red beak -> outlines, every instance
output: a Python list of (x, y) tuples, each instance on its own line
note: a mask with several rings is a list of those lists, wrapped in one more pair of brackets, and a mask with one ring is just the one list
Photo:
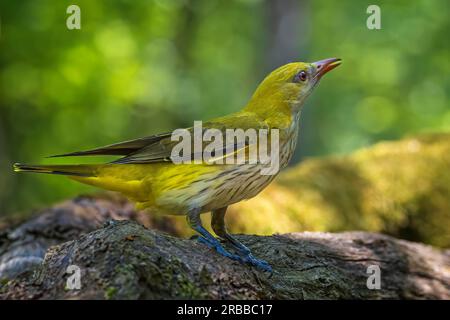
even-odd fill
[(312, 63), (316, 68), (316, 75), (313, 77), (319, 79), (325, 74), (335, 68), (341, 64), (341, 59), (335, 58), (329, 58)]

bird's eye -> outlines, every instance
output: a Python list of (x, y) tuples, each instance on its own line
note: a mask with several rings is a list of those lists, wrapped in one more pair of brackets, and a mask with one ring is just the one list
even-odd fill
[(304, 71), (300, 71), (300, 72), (296, 74), (294, 78), (294, 82), (306, 81), (308, 77), (307, 73)]

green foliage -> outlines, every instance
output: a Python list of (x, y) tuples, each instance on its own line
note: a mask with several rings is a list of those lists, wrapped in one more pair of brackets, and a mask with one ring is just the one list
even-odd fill
[(361, 14), (369, 6), (365, 1), (330, 1), (320, 0), (311, 2), (312, 21), (311, 36), (311, 56), (323, 57), (334, 55), (344, 58), (342, 66), (321, 84), (313, 98), (313, 107), (308, 110), (310, 114), (305, 125), (313, 132), (304, 138), (308, 146), (307, 154), (342, 153), (373, 143), (381, 139), (399, 138), (406, 133), (429, 131), (448, 131), (450, 127), (450, 109), (448, 104), (450, 89), (449, 72), (450, 74), (449, 43), (446, 30), (450, 27), (448, 17), (449, 3), (445, 1), (376, 1), (381, 8), (382, 30), (367, 30), (365, 23), (366, 16)]
[[(13, 174), (11, 168), (13, 162), (67, 163), (77, 161), (97, 161), (97, 159), (42, 159), (48, 155), (84, 149), (190, 125), (193, 120), (206, 119), (235, 111), (243, 105), (265, 73), (279, 64), (267, 52), (277, 52), (284, 62), (297, 60), (312, 61), (335, 56), (343, 59), (342, 66), (324, 79), (305, 108), (297, 160), (305, 156), (346, 152), (384, 138), (395, 138), (407, 133), (434, 130), (448, 130), (450, 126), (449, 94), (450, 90), (447, 30), (448, 1), (378, 1), (382, 11), (382, 30), (366, 29), (367, 3), (356, 0), (333, 1), (315, 0), (279, 5), (278, 19), (273, 13), (274, 1), (248, 0), (231, 1), (147, 0), (129, 1), (117, 0), (104, 2), (84, 0), (75, 2), (81, 9), (81, 30), (67, 30), (65, 23), (67, 6), (74, 3), (69, 1), (26, 0), (2, 2), (0, 6), (1, 25), (0, 76), (0, 212), (4, 213), (38, 206), (93, 189), (59, 177)], [(294, 56), (275, 40), (294, 34), (287, 42), (297, 49)], [(287, 23), (287, 28), (296, 32), (278, 33), (279, 23)], [(289, 14), (298, 14), (298, 19), (287, 19)]]

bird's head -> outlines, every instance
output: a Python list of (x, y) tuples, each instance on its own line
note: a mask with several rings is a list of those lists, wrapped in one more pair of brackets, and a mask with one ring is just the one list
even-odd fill
[(291, 113), (299, 111), (302, 104), (312, 91), (324, 74), (340, 65), (341, 60), (336, 58), (330, 58), (311, 63), (295, 62), (284, 65), (271, 72), (262, 82), (258, 87), (246, 108), (258, 113), (275, 112), (282, 108)]

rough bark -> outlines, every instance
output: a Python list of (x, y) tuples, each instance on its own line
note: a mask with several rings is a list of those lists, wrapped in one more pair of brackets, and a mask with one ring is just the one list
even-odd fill
[(134, 205), (118, 194), (108, 193), (80, 196), (73, 199), (36, 212), (30, 220), (22, 221), (6, 220), (0, 223), (0, 279), (10, 279), (21, 273), (41, 264), (46, 251), (50, 246), (76, 239), (83, 234), (93, 231), (99, 228), (106, 222), (112, 219), (116, 220), (133, 219), (147, 227), (155, 228), (173, 234), (179, 234), (177, 221), (170, 217), (156, 217), (134, 209)]
[[(276, 271), (271, 275), (223, 257), (192, 239), (179, 239), (162, 232), (145, 228), (141, 223), (155, 226), (154, 222), (134, 211), (128, 203), (117, 199), (81, 197), (45, 211), (33, 219), (16, 227), (4, 230), (1, 236), (0, 263), (4, 280), (1, 286), (0, 297), (4, 299), (90, 299), (206, 298), (211, 299), (234, 299), (243, 298), (266, 299), (354, 299), (430, 298), (450, 299), (450, 256), (448, 251), (441, 251), (431, 247), (378, 234), (359, 232), (337, 233), (295, 233), (267, 236), (239, 235), (239, 239), (251, 248), (257, 257), (267, 260)], [(81, 268), (81, 290), (67, 290), (66, 283), (69, 276), (67, 269), (69, 265), (76, 265)], [(381, 270), (381, 290), (369, 290), (366, 285), (368, 276), (367, 269), (370, 265), (378, 265)], [(134, 219), (139, 221), (119, 221), (110, 219)], [(164, 230), (164, 224), (160, 223), (157, 227)]]
[[(271, 263), (276, 273), (271, 277), (252, 268), (226, 259), (193, 240), (174, 239), (173, 235), (189, 236), (184, 217), (160, 217), (136, 211), (131, 203), (119, 196), (109, 194), (79, 197), (40, 211), (27, 221), (1, 220), (0, 225), (0, 298), (275, 298), (301, 299), (324, 298), (450, 298), (450, 252), (374, 233), (353, 232), (347, 233), (289, 233), (298, 230), (337, 231), (354, 229), (376, 231), (446, 247), (449, 243), (450, 198), (450, 134), (431, 134), (384, 143), (344, 156), (309, 160), (282, 173), (275, 183), (253, 200), (233, 205), (227, 218), (232, 232), (267, 234), (279, 231), (287, 234), (268, 236), (238, 236), (257, 256)], [(66, 290), (67, 265), (76, 264), (82, 269), (82, 290)], [(379, 265), (381, 269), (381, 290), (369, 290), (366, 285), (369, 265)], [(135, 220), (108, 223), (112, 220)], [(159, 231), (147, 230), (142, 225)]]

